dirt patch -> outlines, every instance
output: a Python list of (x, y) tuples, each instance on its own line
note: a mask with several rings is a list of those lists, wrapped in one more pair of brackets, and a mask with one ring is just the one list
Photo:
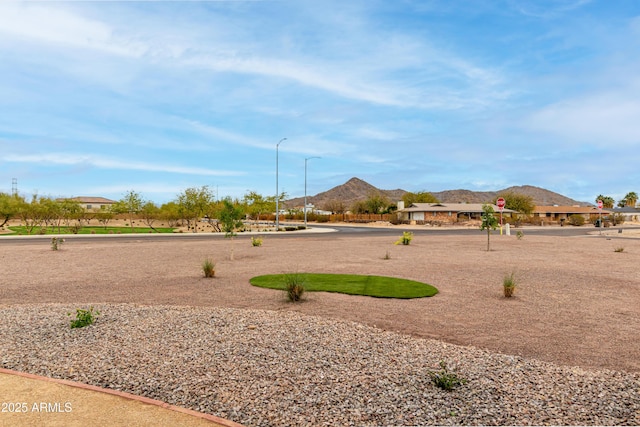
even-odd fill
[[(486, 251), (486, 234), (479, 232), (477, 236), (415, 236), (410, 246), (394, 246), (395, 238), (328, 234), (320, 234), (304, 238), (266, 236), (262, 247), (252, 247), (248, 236), (240, 236), (233, 241), (212, 236), (211, 241), (192, 241), (181, 239), (157, 241), (147, 238), (129, 243), (116, 239), (89, 241), (68, 239), (60, 251), (52, 251), (47, 238), (17, 245), (4, 243), (0, 245), (0, 304), (15, 304), (55, 302), (81, 304), (115, 302), (201, 306), (223, 306), (239, 308), (296, 311), (301, 313), (355, 321), (419, 337), (426, 337), (564, 364), (639, 372), (640, 368), (640, 342), (637, 338), (640, 323), (640, 239), (608, 240), (603, 236), (575, 237), (493, 236), (491, 253)], [(248, 280), (255, 275), (294, 271), (387, 275), (426, 282), (436, 286), (440, 292), (436, 297), (411, 300), (381, 299), (325, 293), (310, 293), (302, 304), (286, 303), (282, 292), (252, 287)], [(514, 299), (502, 297), (502, 277), (513, 270), (518, 281)], [(216, 260), (216, 279), (202, 278), (201, 263), (207, 256)], [(235, 260), (228, 259), (232, 244)], [(615, 252), (622, 245), (624, 252)]]

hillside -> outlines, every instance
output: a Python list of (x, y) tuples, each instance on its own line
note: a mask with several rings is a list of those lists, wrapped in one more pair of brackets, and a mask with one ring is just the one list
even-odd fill
[[(522, 186), (514, 186), (495, 191), (479, 192), (461, 189), (436, 192), (431, 193), (442, 202), (455, 203), (481, 203), (490, 202), (500, 194), (510, 191), (532, 197), (535, 205), (589, 206), (589, 203), (580, 202), (559, 194), (539, 187), (526, 185)], [(340, 201), (348, 209), (357, 201), (365, 200), (374, 194), (384, 196), (391, 202), (398, 202), (407, 191), (401, 189), (389, 190), (380, 189), (358, 178), (354, 177), (345, 183), (313, 196), (308, 196), (307, 201), (318, 208), (322, 209), (332, 201)], [(304, 198), (294, 198), (285, 202), (286, 207), (304, 206)]]
[[(365, 200), (372, 195), (383, 195), (392, 202), (400, 200), (407, 191), (401, 189), (391, 190), (382, 190), (358, 178), (354, 177), (344, 184), (335, 187), (329, 190), (316, 195), (307, 197), (307, 202), (321, 209), (328, 203), (332, 201), (341, 201), (348, 210), (357, 201)], [(285, 203), (287, 207), (304, 206), (304, 197), (287, 200)]]
[(522, 186), (514, 186), (495, 191), (485, 192), (475, 192), (468, 190), (451, 190), (431, 193), (442, 202), (459, 203), (459, 202), (474, 203), (483, 203), (492, 201), (502, 193), (512, 192), (532, 197), (533, 201), (535, 205), (546, 206), (552, 205), (569, 206), (577, 205), (582, 206), (589, 206), (589, 203), (581, 202), (572, 199), (557, 193), (538, 187), (527, 185)]

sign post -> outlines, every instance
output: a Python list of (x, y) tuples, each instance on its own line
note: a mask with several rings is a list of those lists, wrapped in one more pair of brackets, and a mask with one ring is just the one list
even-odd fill
[(500, 234), (502, 235), (503, 218), (502, 215), (506, 202), (504, 198), (501, 197), (497, 199), (496, 204), (498, 206), (500, 213)]
[(599, 212), (599, 233), (601, 236), (603, 227), (602, 218), (603, 200), (599, 199), (598, 201), (597, 199), (597, 205)]

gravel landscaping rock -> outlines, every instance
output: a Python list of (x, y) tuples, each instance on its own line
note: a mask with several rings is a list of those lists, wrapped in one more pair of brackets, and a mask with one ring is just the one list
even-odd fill
[[(352, 322), (305, 315), (293, 312), (206, 307), (148, 306), (128, 304), (94, 304), (100, 315), (94, 325), (71, 330), (67, 312), (74, 312), (78, 305), (58, 304), (0, 305), (0, 362), (4, 368), (71, 380), (141, 395), (226, 418), (249, 426), (428, 425), (640, 425), (640, 375), (608, 370), (588, 370), (418, 338)], [(440, 370), (440, 360), (468, 382), (450, 392), (435, 387), (428, 373)]]

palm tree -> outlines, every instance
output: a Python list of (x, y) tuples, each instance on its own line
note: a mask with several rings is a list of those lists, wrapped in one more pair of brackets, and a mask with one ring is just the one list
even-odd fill
[(628, 192), (624, 199), (625, 201), (625, 206), (634, 207), (635, 207), (636, 203), (638, 199), (638, 196), (636, 192)]
[(615, 200), (612, 197), (608, 196), (603, 196), (601, 193), (596, 199), (596, 203), (598, 200), (602, 200), (603, 204), (603, 208), (607, 208), (610, 209), (614, 207)]

